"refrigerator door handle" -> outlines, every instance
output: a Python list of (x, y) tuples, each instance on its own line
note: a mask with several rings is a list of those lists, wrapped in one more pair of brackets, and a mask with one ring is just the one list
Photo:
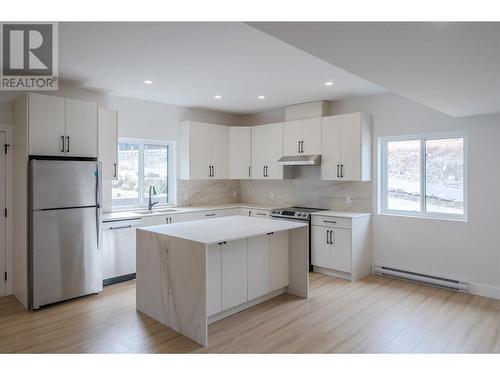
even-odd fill
[(101, 241), (102, 233), (102, 218), (101, 195), (101, 181), (100, 177), (101, 173), (101, 162), (97, 162), (96, 179), (96, 221), (97, 243), (97, 247), (99, 250)]

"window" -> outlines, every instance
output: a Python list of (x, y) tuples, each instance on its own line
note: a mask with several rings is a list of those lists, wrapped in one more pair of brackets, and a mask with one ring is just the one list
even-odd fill
[(152, 141), (120, 138), (118, 145), (118, 176), (117, 180), (113, 181), (112, 196), (112, 204), (114, 208), (147, 207), (150, 186), (154, 187), (156, 193), (153, 197), (153, 201), (157, 202), (161, 205), (173, 204), (174, 200), (172, 184), (174, 180), (172, 173), (173, 169), (172, 155), (173, 143), (161, 143)]
[(466, 162), (466, 139), (464, 133), (448, 133), (412, 136), (380, 138), (381, 165), (380, 188), (380, 209), (382, 213), (444, 218), (466, 219)]

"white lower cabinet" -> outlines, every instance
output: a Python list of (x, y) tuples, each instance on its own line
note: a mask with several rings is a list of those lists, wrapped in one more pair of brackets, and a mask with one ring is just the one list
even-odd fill
[(311, 233), (311, 262), (313, 266), (338, 272), (338, 276), (344, 277), (354, 281), (359, 278), (369, 274), (371, 271), (371, 244), (370, 217), (368, 216), (352, 219), (314, 216), (312, 220)]
[(213, 315), (222, 311), (221, 298), (222, 289), (221, 288), (222, 283), (221, 262), (221, 245), (217, 244), (208, 246), (207, 251), (207, 263), (206, 267), (207, 271), (207, 296), (206, 301), (207, 316)]
[(146, 226), (166, 224), (170, 224), (188, 221), (193, 220), (193, 213), (176, 213), (178, 214), (164, 215), (159, 215), (143, 216), (141, 219), (141, 226)]
[(207, 316), (213, 315), (261, 297), (269, 293), (283, 288), (289, 285), (289, 234), (287, 230), (283, 232), (273, 233), (246, 239), (211, 245), (207, 246)]
[(251, 300), (259, 297), (268, 293), (270, 289), (270, 285), (269, 280), (270, 280), (269, 269), (270, 264), (269, 239), (268, 235), (262, 235), (264, 236), (253, 237), (248, 239), (248, 299)]
[(269, 235), (269, 270), (270, 268), (269, 277), (270, 291), (272, 291), (285, 287), (289, 285), (289, 234), (288, 230), (283, 232), (274, 233)]
[(247, 301), (247, 239), (242, 240), (232, 241), (221, 244), (222, 253), (221, 260), (222, 287), (221, 300), (222, 310), (225, 310), (243, 303)]

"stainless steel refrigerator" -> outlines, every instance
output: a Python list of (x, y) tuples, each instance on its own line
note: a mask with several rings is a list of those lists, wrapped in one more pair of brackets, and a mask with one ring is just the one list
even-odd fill
[(31, 159), (30, 164), (30, 255), (29, 259), (30, 273), (30, 308), (36, 309), (44, 305), (102, 291), (102, 255), (100, 249), (101, 225), (101, 183), (100, 162), (95, 161), (68, 159), (63, 160)]

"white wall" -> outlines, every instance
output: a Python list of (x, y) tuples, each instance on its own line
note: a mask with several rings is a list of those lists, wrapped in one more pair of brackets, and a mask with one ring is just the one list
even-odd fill
[[(500, 240), (498, 234), (500, 227), (500, 200), (498, 192), (500, 184), (500, 115), (463, 118), (453, 118), (393, 94), (383, 94), (374, 96), (351, 99), (332, 103), (332, 113), (343, 113), (362, 111), (373, 114), (373, 160), (376, 160), (377, 144), (378, 137), (395, 135), (450, 131), (466, 131), (468, 135), (468, 222), (462, 222), (389, 216), (375, 214), (373, 220), (373, 263), (472, 282), (474, 292), (500, 297)], [(373, 212), (377, 211), (377, 163), (373, 163)]]

